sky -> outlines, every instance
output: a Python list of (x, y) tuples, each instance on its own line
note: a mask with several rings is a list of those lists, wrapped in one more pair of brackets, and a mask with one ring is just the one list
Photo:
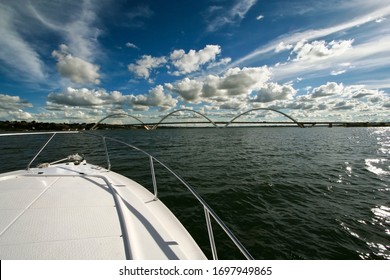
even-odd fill
[[(179, 0), (0, 0), (0, 120), (59, 122), (95, 122), (110, 114), (126, 113), (148, 122), (158, 121), (162, 116), (179, 109), (197, 110), (215, 121), (228, 121), (238, 114), (256, 108), (270, 108), (282, 111), (300, 121), (390, 121), (390, 0), (273, 0), (199, 0), (195, 1)], [(242, 118), (264, 120), (276, 120), (284, 117), (272, 111), (261, 110), (248, 113)], [(182, 118), (193, 117), (189, 111), (180, 111)]]

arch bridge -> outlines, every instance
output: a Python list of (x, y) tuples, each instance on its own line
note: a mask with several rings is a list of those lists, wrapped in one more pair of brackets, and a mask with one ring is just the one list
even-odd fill
[(107, 116), (99, 120), (91, 129), (92, 130), (96, 130), (99, 124), (103, 121), (109, 118), (120, 116), (125, 116), (130, 117), (136, 120), (141, 123), (146, 130), (149, 130), (150, 128), (150, 127), (146, 125), (143, 121), (136, 117), (126, 113), (116, 113)]
[[(180, 110), (176, 110), (172, 112), (171, 112), (165, 116), (156, 124), (151, 128), (153, 130), (157, 128), (162, 122), (170, 116), (178, 112), (185, 111), (187, 111), (195, 113), (201, 116), (214, 125), (214, 127), (218, 128), (219, 126), (213, 121), (205, 115), (197, 111), (190, 109), (178, 109)], [(192, 122), (195, 123), (197, 122)]]
[(272, 111), (280, 114), (288, 118), (298, 125), (300, 128), (304, 128), (304, 125), (293, 118), (285, 113), (282, 112), (278, 110), (269, 108), (254, 108), (256, 109), (251, 109), (240, 114), (239, 114), (232, 119), (227, 123), (226, 123), (225, 127), (227, 127), (234, 122), (234, 120), (238, 119), (240, 117), (249, 113), (253, 111), (257, 111), (261, 110)]
[[(126, 113), (118, 113), (109, 115), (103, 118), (96, 123), (90, 130), (96, 130), (99, 124), (103, 121), (109, 118), (120, 116), (125, 116), (130, 117), (136, 120), (147, 130), (155, 130), (159, 126), (169, 117), (179, 112), (186, 111), (194, 113), (206, 119), (208, 123), (211, 123), (214, 127), (219, 128), (217, 124), (223, 124), (225, 128), (234, 123), (234, 121), (242, 116), (254, 111), (264, 110), (265, 111), (272, 111), (282, 115), (286, 117), (295, 123), (299, 128), (304, 128), (303, 123), (299, 122), (287, 114), (278, 110), (269, 108), (254, 108), (256, 109), (251, 109), (237, 115), (228, 122), (215, 122), (208, 117), (204, 114), (194, 110), (190, 109), (179, 109), (169, 113), (162, 118), (158, 123), (146, 124), (140, 119), (136, 117)], [(201, 123), (205, 123), (203, 122), (187, 122), (192, 124)]]

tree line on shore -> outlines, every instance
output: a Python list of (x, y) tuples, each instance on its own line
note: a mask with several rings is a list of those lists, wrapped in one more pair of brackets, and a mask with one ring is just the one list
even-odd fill
[(33, 121), (29, 122), (25, 121), (0, 121), (0, 130), (13, 131), (22, 131), (29, 130), (27, 131), (38, 130), (81, 130), (85, 129), (86, 130), (92, 127), (95, 124), (79, 123), (65, 123), (43, 122), (39, 122)]
[[(30, 121), (32, 122), (22, 121), (0, 121), (0, 131), (57, 131), (80, 130), (88, 130), (92, 128), (96, 123), (64, 123), (44, 122)], [(133, 128), (138, 128), (137, 126), (131, 125), (125, 125), (103, 124), (99, 124), (99, 129), (113, 129), (124, 128), (128, 129)]]
[[(25, 121), (0, 121), (0, 131), (58, 131), (81, 130), (90, 130), (96, 123), (65, 123), (43, 122), (39, 122), (33, 121), (29, 122)], [(109, 124), (99, 123), (99, 129), (141, 129), (145, 128), (141, 125), (127, 124), (120, 125), (116, 124)], [(385, 126), (389, 126), (390, 124), (389, 122), (372, 123), (368, 122), (359, 122), (355, 123), (351, 122), (352, 123), (337, 124), (337, 126), (352, 127), (364, 127)], [(172, 128), (172, 126), (168, 126)]]

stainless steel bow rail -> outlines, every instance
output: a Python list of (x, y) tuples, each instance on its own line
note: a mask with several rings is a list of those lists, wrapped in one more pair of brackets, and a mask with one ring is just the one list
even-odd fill
[[(217, 250), (210, 217), (212, 217), (214, 220), (221, 228), (245, 257), (247, 259), (252, 260), (253, 258), (246, 248), (242, 244), (238, 239), (214, 211), (190, 184), (185, 181), (184, 179), (165, 164), (150, 154), (137, 147), (118, 139), (94, 133), (83, 131), (68, 131), (64, 132), (44, 132), (22, 133), (12, 133), (0, 134), (0, 137), (26, 135), (40, 135), (45, 134), (49, 135), (49, 138), (41, 147), (31, 161), (27, 165), (26, 169), (29, 170), (32, 164), (41, 153), (48, 145), (57, 134), (81, 134), (93, 137), (97, 137), (102, 139), (105, 154), (107, 163), (107, 170), (111, 171), (111, 162), (107, 142), (109, 141), (118, 143), (126, 147), (128, 147), (143, 154), (149, 158), (152, 181), (154, 192), (154, 199), (158, 200), (158, 187), (156, 179), (154, 163), (157, 163), (163, 167), (185, 186), (198, 201), (203, 206), (209, 239), (212, 255), (214, 260), (218, 260)], [(54, 163), (66, 160), (72, 160), (74, 157), (68, 157), (61, 160), (53, 162)]]

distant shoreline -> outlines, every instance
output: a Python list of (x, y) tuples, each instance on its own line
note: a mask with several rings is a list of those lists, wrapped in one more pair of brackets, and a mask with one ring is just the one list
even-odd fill
[[(96, 123), (70, 123), (38, 122), (34, 121), (30, 122), (22, 121), (0, 121), (0, 131), (56, 131), (79, 130), (90, 130)], [(390, 122), (301, 122), (306, 127), (390, 127)], [(235, 125), (229, 127), (237, 127), (238, 124), (241, 127), (298, 127), (293, 123), (280, 123), (276, 124), (271, 122), (240, 122)], [(126, 124), (122, 125), (108, 124), (100, 124), (99, 127), (100, 130), (104, 129), (108, 130), (121, 129), (144, 129), (143, 125), (135, 124)], [(159, 129), (164, 128), (200, 128), (200, 126), (189, 126), (187, 123), (186, 126), (180, 126), (180, 123), (177, 122), (173, 123), (164, 123), (159, 126)], [(214, 128), (210, 126), (201, 126), (205, 128), (207, 127)], [(220, 122), (221, 126), (223, 128), (223, 122)], [(201, 124), (205, 123), (198, 123)]]

